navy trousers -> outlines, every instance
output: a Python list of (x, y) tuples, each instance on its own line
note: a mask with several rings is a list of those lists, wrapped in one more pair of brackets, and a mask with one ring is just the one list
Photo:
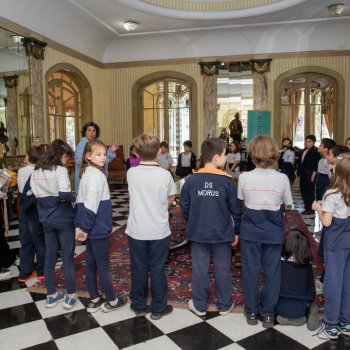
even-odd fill
[(48, 294), (54, 294), (56, 291), (55, 276), (55, 267), (59, 243), (61, 248), (61, 255), (63, 262), (63, 270), (65, 283), (68, 295), (76, 292), (74, 272), (74, 258), (75, 236), (75, 228), (73, 223), (67, 223), (63, 222), (52, 225), (43, 225), (44, 229), (46, 247), (45, 264), (44, 273), (45, 271), (45, 281)]
[(20, 264), (20, 271), (19, 278), (24, 279), (28, 277), (32, 274), (35, 256), (36, 255), (37, 266), (36, 268), (37, 276), (44, 276), (45, 252), (45, 241), (43, 229), (42, 224), (38, 220), (38, 218), (32, 218), (25, 216), (21, 216), (19, 222), (19, 237), (21, 246), (19, 250)]
[(209, 269), (211, 256), (213, 256), (214, 266), (215, 289), (216, 289), (217, 304), (219, 311), (225, 311), (229, 309), (233, 303), (232, 296), (231, 256), (232, 253), (231, 242), (213, 243), (202, 243), (191, 241), (192, 273), (192, 283), (191, 283), (193, 303), (198, 311), (205, 312), (208, 307), (208, 298), (210, 294), (210, 288)]
[(145, 309), (147, 305), (148, 285), (148, 272), (150, 276), (152, 301), (151, 304), (151, 309), (153, 313), (157, 313), (165, 311), (167, 305), (168, 291), (168, 286), (165, 274), (165, 265), (169, 250), (170, 236), (160, 240), (136, 240), (129, 236), (128, 237), (130, 250), (131, 268), (131, 287), (130, 298), (133, 304), (135, 310)]
[(300, 175), (300, 190), (304, 205), (306, 211), (311, 211), (312, 209), (312, 204), (315, 199), (315, 181), (311, 183), (311, 178)]
[[(241, 239), (242, 276), (245, 300), (245, 312), (259, 314), (263, 317), (268, 316), (274, 316), (275, 312), (274, 310), (278, 301), (281, 282), (281, 255), (282, 245), (276, 244), (269, 244), (249, 241)], [(262, 291), (259, 296), (259, 276), (262, 269), (264, 279)]]
[(112, 280), (110, 271), (109, 256), (109, 237), (104, 239), (92, 239), (94, 240), (87, 239), (86, 243), (87, 259), (87, 263), (86, 278), (87, 286), (89, 293), (91, 299), (95, 299), (99, 296), (97, 284), (97, 274), (103, 292), (105, 293), (107, 301), (113, 301), (117, 298), (112, 284)]
[(350, 249), (341, 249), (333, 251), (327, 250), (324, 251), (325, 266), (324, 287), (323, 291), (325, 299), (323, 319), (325, 324), (334, 326), (340, 321), (346, 323), (350, 323)]

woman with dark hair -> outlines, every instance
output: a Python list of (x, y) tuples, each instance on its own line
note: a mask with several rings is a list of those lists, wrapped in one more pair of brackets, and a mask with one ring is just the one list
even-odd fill
[[(100, 134), (100, 128), (96, 123), (91, 121), (83, 125), (82, 132), (82, 138), (78, 144), (76, 148), (74, 157), (75, 163), (75, 191), (77, 192), (79, 188), (80, 176), (80, 166), (82, 161), (82, 157), (85, 146), (88, 141), (92, 141), (98, 138)], [(115, 152), (118, 148), (116, 144), (112, 144), (109, 148), (107, 152), (107, 158), (106, 165), (108, 168), (108, 163), (116, 157)]]

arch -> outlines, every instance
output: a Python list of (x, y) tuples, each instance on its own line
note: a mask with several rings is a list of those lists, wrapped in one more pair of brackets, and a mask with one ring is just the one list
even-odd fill
[(343, 143), (346, 137), (343, 123), (340, 122), (344, 120), (344, 113), (345, 107), (344, 103), (345, 99), (345, 81), (341, 74), (331, 69), (319, 66), (303, 66), (286, 71), (277, 77), (274, 83), (274, 107), (273, 130), (273, 134), (277, 142), (281, 143), (281, 103), (279, 98), (280, 94), (280, 87), (282, 82), (290, 77), (300, 74), (304, 74), (313, 73), (325, 75), (334, 80), (335, 84), (334, 89), (335, 89), (336, 99), (334, 107), (334, 128), (333, 132), (335, 141), (336, 140)]
[[(58, 72), (62, 72), (66, 75), (70, 77), (78, 85), (81, 96), (81, 109), (82, 125), (86, 122), (91, 121), (93, 118), (92, 92), (91, 86), (88, 80), (82, 72), (78, 68), (71, 64), (67, 63), (58, 63), (46, 71), (45, 78), (45, 86), (46, 106), (49, 105), (48, 96), (48, 83), (49, 77), (53, 74)], [(46, 119), (48, 122), (48, 108), (46, 107)], [(76, 131), (80, 136), (80, 129)]]
[(190, 101), (189, 102), (191, 114), (190, 117), (190, 139), (194, 145), (198, 145), (197, 134), (198, 127), (197, 104), (197, 86), (195, 80), (191, 77), (182, 73), (171, 71), (158, 71), (160, 72), (151, 73), (142, 77), (135, 82), (132, 89), (132, 136), (135, 137), (143, 132), (144, 128), (143, 115), (143, 106), (141, 106), (142, 96), (143, 89), (148, 85), (163, 79), (172, 79), (185, 82), (188, 86), (190, 92), (189, 97)]

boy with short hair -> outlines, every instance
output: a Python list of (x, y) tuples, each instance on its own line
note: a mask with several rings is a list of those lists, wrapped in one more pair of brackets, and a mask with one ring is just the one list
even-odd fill
[[(245, 314), (248, 324), (256, 325), (260, 316), (264, 328), (274, 327), (274, 308), (278, 302), (281, 282), (281, 252), (284, 241), (284, 219), (283, 215), (284, 205), (291, 205), (293, 201), (288, 177), (284, 174), (277, 172), (274, 168), (279, 156), (279, 150), (276, 141), (268, 136), (255, 136), (248, 145), (248, 153), (256, 167), (253, 171), (240, 174), (238, 181), (238, 198), (244, 201), (243, 215), (240, 232), (241, 246), (242, 272), (245, 301)], [(260, 293), (259, 286), (259, 277), (261, 269), (264, 277), (264, 284)]]
[(196, 169), (196, 155), (191, 151), (192, 147), (192, 143), (190, 140), (186, 140), (183, 144), (184, 150), (184, 152), (180, 153), (178, 157), (178, 162), (176, 168), (176, 175), (181, 177), (179, 178), (181, 179), (192, 173), (192, 171)]
[(334, 165), (338, 156), (343, 153), (349, 153), (350, 151), (348, 147), (343, 145), (334, 145), (329, 151), (327, 156), (327, 160), (328, 164), (333, 165)]
[(210, 290), (209, 271), (210, 259), (213, 255), (215, 270), (214, 275), (218, 309), (221, 315), (227, 315), (234, 306), (232, 298), (231, 257), (232, 243), (237, 244), (239, 228), (241, 217), (241, 205), (237, 198), (237, 191), (231, 176), (218, 168), (224, 168), (226, 161), (226, 141), (218, 138), (209, 138), (202, 142), (201, 155), (204, 167), (193, 174), (185, 183), (181, 191), (180, 203), (183, 216), (187, 219), (186, 232), (186, 238), (191, 241), (192, 269), (192, 299), (188, 302), (189, 309), (197, 315), (202, 317), (206, 315)]
[(312, 210), (312, 204), (315, 199), (315, 187), (318, 163), (321, 158), (315, 145), (316, 139), (315, 135), (308, 135), (305, 139), (305, 147), (299, 160), (298, 173), (300, 177), (300, 190), (301, 194), (304, 204), (305, 210), (301, 213), (304, 215), (310, 215), (314, 214), (314, 210)]
[(327, 156), (332, 148), (337, 143), (333, 139), (327, 138), (323, 138), (318, 149), (319, 152), (322, 157), (319, 161), (318, 164), (316, 182), (316, 200), (322, 200), (323, 196), (325, 193), (330, 181), (332, 174), (331, 170), (333, 167), (333, 165), (329, 164), (328, 165)]
[(36, 164), (45, 152), (45, 148), (42, 146), (33, 146), (27, 152), (25, 160), (26, 166), (18, 170), (18, 187), (20, 204), (19, 223), (19, 236), (21, 244), (19, 251), (20, 262), (19, 269), (19, 282), (23, 283), (33, 276), (34, 261), (35, 255), (37, 263), (36, 270), (37, 278), (43, 280), (44, 278), (45, 251), (46, 253), (44, 233), (42, 225), (39, 221), (39, 216), (38, 211), (34, 197), (31, 191), (30, 183), (30, 179)]
[(131, 287), (130, 298), (132, 303), (131, 308), (137, 316), (146, 316), (148, 288), (148, 272), (150, 275), (152, 300), (151, 305), (151, 319), (157, 320), (173, 311), (172, 305), (167, 305), (168, 289), (167, 280), (165, 274), (165, 265), (169, 249), (170, 233), (168, 207), (173, 202), (176, 191), (174, 182), (170, 172), (159, 167), (156, 159), (160, 145), (159, 140), (155, 135), (143, 134), (135, 138), (133, 142), (136, 152), (142, 160), (137, 167), (130, 168), (127, 174), (127, 178), (130, 201), (130, 208), (126, 231), (130, 248), (131, 270)]
[(169, 146), (168, 142), (164, 141), (163, 140), (160, 144), (160, 151), (158, 154), (156, 159), (160, 167), (165, 168), (163, 169), (171, 171), (170, 170), (173, 163), (173, 159), (170, 153), (169, 152)]

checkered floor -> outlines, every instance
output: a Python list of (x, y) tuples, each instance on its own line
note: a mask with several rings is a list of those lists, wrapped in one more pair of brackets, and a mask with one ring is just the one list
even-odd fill
[[(300, 327), (278, 326), (267, 330), (260, 325), (248, 326), (242, 314), (232, 313), (226, 316), (219, 316), (217, 312), (209, 312), (205, 321), (185, 309), (176, 308), (172, 314), (158, 321), (151, 320), (149, 316), (136, 318), (127, 305), (120, 310), (106, 314), (99, 310), (96, 314), (88, 314), (86, 310), (87, 300), (81, 297), (72, 311), (64, 310), (60, 304), (54, 309), (45, 308), (45, 295), (29, 292), (19, 286), (17, 280), (18, 268), (13, 265), (11, 278), (0, 281), (0, 349), (41, 349), (45, 350), (58, 349), (72, 350), (107, 349), (143, 349), (154, 350), (191, 349), (195, 350), (228, 349), (236, 350), (243, 349), (295, 350), (310, 349), (350, 349), (350, 342), (342, 337), (335, 343), (319, 339), (307, 330), (306, 326)], [(113, 186), (112, 191), (114, 229), (126, 223), (128, 214), (128, 190), (122, 186)], [(14, 222), (11, 226), (9, 243), (12, 249), (18, 249), (18, 223)], [(302, 203), (297, 191), (293, 191), (296, 209), (302, 210)], [(313, 217), (305, 218), (313, 231), (314, 222)], [(76, 253), (84, 251), (85, 246), (77, 246)], [(35, 283), (34, 279), (27, 284)]]

